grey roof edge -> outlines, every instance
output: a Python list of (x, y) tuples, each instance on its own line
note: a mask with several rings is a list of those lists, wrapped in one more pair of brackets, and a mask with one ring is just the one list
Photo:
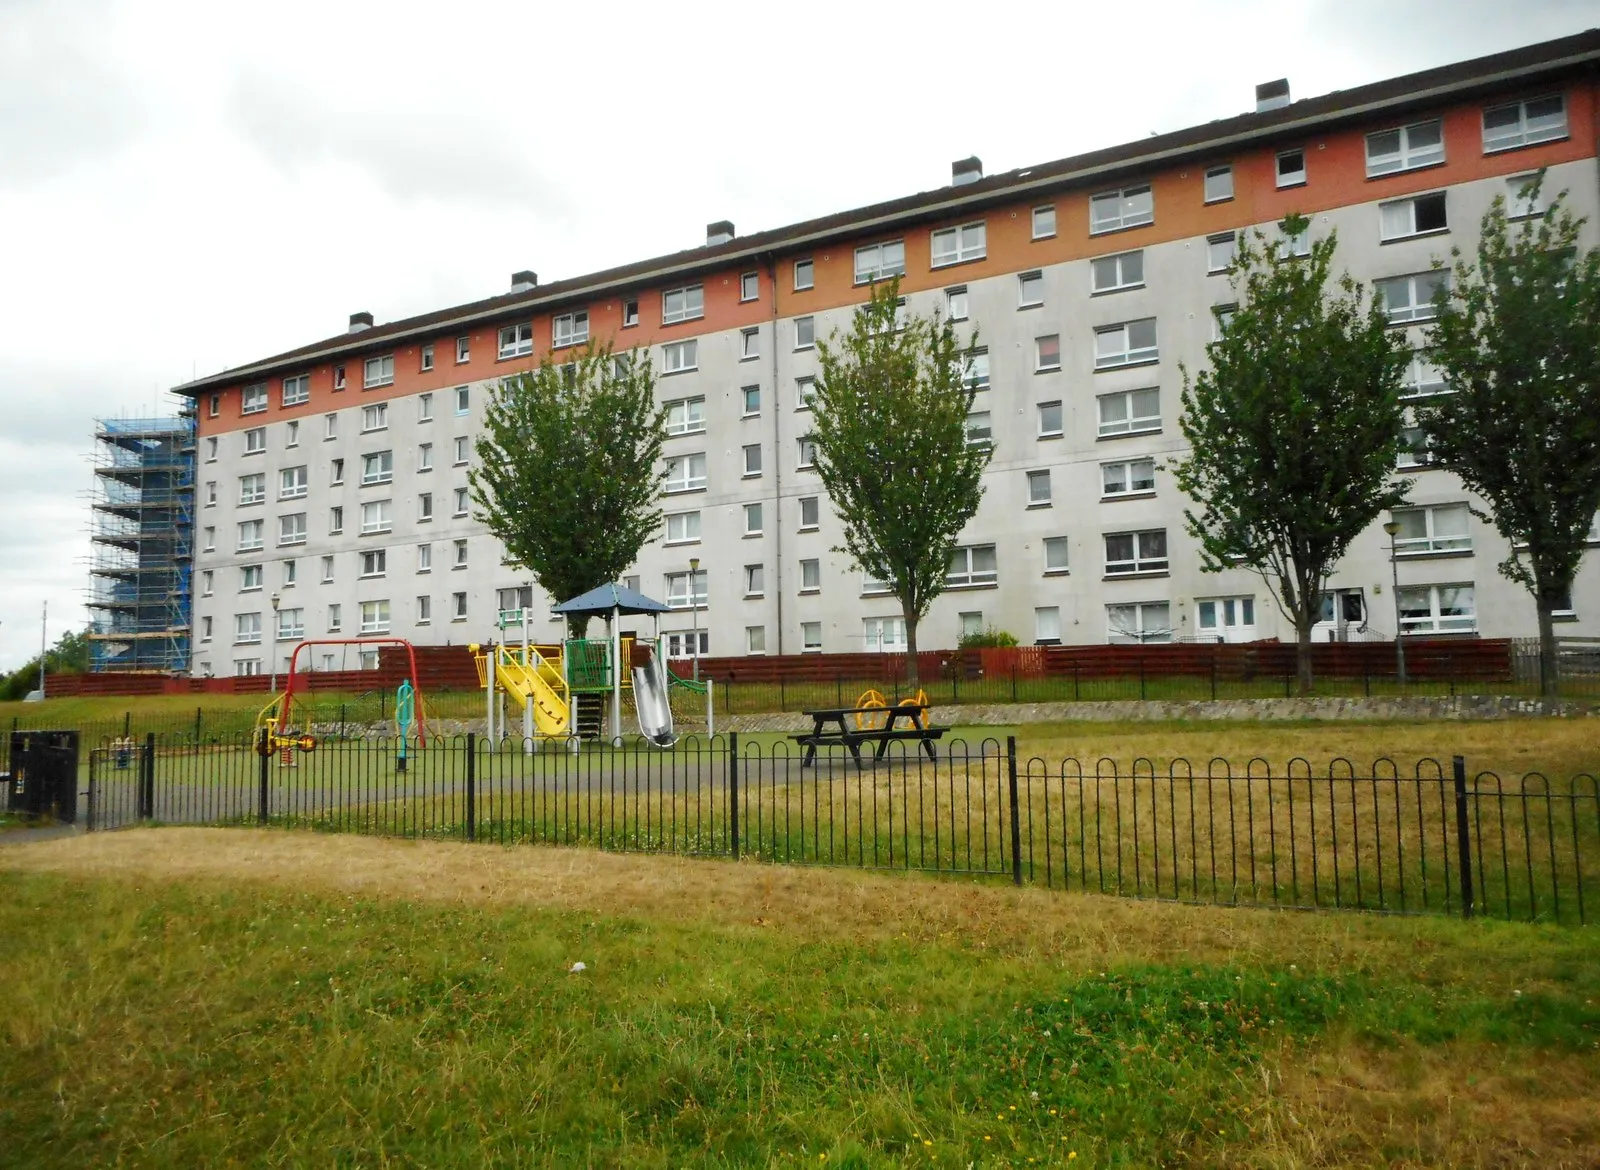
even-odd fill
[(629, 615), (669, 612), (671, 607), (616, 582), (607, 582), (578, 596), (552, 606), (552, 612), (567, 615), (604, 616), (620, 610), (620, 614)]
[(192, 396), (298, 365), (380, 350), (390, 345), (501, 320), (513, 312), (544, 309), (655, 284), (666, 278), (685, 278), (743, 260), (764, 261), (777, 251), (790, 251), (882, 228), (977, 210), (1033, 193), (1059, 190), (1118, 175), (1134, 177), (1157, 166), (1362, 119), (1390, 110), (1403, 110), (1600, 64), (1600, 27), (1566, 37), (1304, 99), (1275, 110), (1243, 114), (1000, 174), (960, 187), (942, 187), (737, 238), (728, 243), (688, 249), (560, 281), (525, 292), (509, 293), (390, 322), (352, 334), (341, 334), (173, 387), (173, 394)]

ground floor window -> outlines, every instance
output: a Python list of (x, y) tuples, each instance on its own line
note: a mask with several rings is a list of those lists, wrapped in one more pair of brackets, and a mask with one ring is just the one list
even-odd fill
[(1402, 587), (1399, 591), (1400, 626), (1403, 634), (1476, 632), (1475, 589), (1470, 583), (1413, 587)]
[(863, 623), (865, 650), (890, 652), (905, 651), (908, 647), (904, 617), (866, 618)]
[(697, 631), (687, 630), (666, 632), (662, 635), (666, 642), (668, 658), (673, 659), (691, 658), (696, 656), (695, 644), (698, 639), (698, 655), (702, 657), (709, 655), (709, 632), (706, 628)]
[(1170, 604), (1164, 601), (1107, 605), (1108, 641), (1114, 644), (1162, 642), (1170, 642), (1173, 638), (1170, 616)]
[(1201, 599), (1197, 600), (1197, 632), (1203, 639), (1230, 642), (1247, 642), (1256, 638), (1254, 604), (1254, 597), (1250, 596)]

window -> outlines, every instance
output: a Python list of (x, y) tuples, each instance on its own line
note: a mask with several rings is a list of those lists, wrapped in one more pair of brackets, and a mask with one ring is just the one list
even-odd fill
[(1233, 172), (1230, 165), (1220, 165), (1206, 169), (1204, 176), (1203, 199), (1206, 204), (1233, 199), (1234, 194)]
[(333, 583), (335, 578), (335, 558), (331, 555), (326, 555), (321, 558), (321, 575), (320, 579), (322, 583)]
[(344, 520), (344, 508), (340, 506), (334, 506), (329, 509), (329, 534), (334, 535), (342, 533)]
[(666, 514), (666, 530), (665, 543), (669, 545), (694, 542), (701, 540), (701, 514), (698, 510), (688, 512), (672, 513)]
[(744, 593), (746, 597), (759, 597), (764, 595), (764, 565), (759, 564), (744, 565)]
[(800, 350), (813, 348), (815, 343), (815, 322), (812, 316), (797, 317), (794, 322), (795, 330), (795, 349)]
[[(708, 573), (705, 569), (691, 573), (685, 572), (666, 574), (667, 594), (666, 602), (670, 608), (677, 609), (703, 607), (708, 604)], [(691, 578), (693, 591), (691, 595)]]
[(1405, 634), (1474, 632), (1476, 628), (1475, 593), (1473, 584), (1457, 584), (1416, 587), (1401, 587), (1398, 592), (1401, 632)]
[(1446, 197), (1444, 191), (1380, 204), (1381, 239), (1387, 241), (1447, 230)]
[(1279, 153), (1276, 157), (1276, 187), (1285, 188), (1304, 184), (1307, 180), (1304, 151), (1298, 149)]
[(963, 383), (966, 388), (975, 391), (987, 389), (990, 384), (990, 373), (989, 352), (987, 348), (981, 348), (970, 352), (970, 365)]
[(500, 328), (498, 335), (498, 359), (503, 360), (531, 354), (533, 349), (532, 322), (526, 322)]
[(1107, 605), (1108, 642), (1115, 643), (1171, 642), (1173, 633), (1170, 620), (1170, 605), (1166, 602), (1149, 602), (1145, 603)]
[(932, 268), (938, 268), (954, 264), (982, 259), (986, 257), (986, 225), (983, 221), (946, 229), (936, 230), (931, 233)]
[(418, 423), (432, 422), (433, 418), (433, 394), (429, 391), (418, 396)]
[(425, 492), (418, 495), (418, 522), (430, 522), (433, 518), (433, 493)]
[(215, 551), (215, 538), (216, 528), (213, 526), (206, 526), (203, 530), (203, 538), (202, 551), (209, 552)]
[(765, 640), (765, 627), (759, 625), (745, 627), (747, 650), (747, 654), (762, 654), (766, 653)]
[(760, 357), (760, 333), (759, 328), (749, 328), (741, 331), (741, 342), (740, 361), (753, 360)]
[(278, 518), (279, 526), (278, 545), (285, 546), (303, 544), (307, 538), (307, 513), (303, 512), (283, 515)]
[(362, 407), (362, 433), (366, 433), (386, 429), (388, 403), (375, 403)]
[(1202, 637), (1222, 642), (1246, 642), (1255, 640), (1254, 600), (1252, 596), (1198, 599), (1196, 605), (1197, 628)]
[(1026, 473), (1028, 489), (1028, 507), (1032, 508), (1049, 506), (1052, 500), (1051, 479), (1050, 470), (1032, 470)]
[(329, 632), (339, 632), (342, 627), (342, 604), (328, 604), (327, 624)]
[(514, 613), (520, 616), (523, 610), (532, 610), (532, 586), (502, 588), (497, 590), (497, 611), (507, 614)]
[(1112, 292), (1130, 288), (1142, 287), (1144, 282), (1142, 249), (1111, 256), (1096, 258), (1091, 261), (1091, 293)]
[(1238, 305), (1234, 303), (1212, 306), (1212, 342), (1221, 341), (1238, 310)]
[(1237, 234), (1231, 231), (1207, 237), (1207, 270), (1209, 274), (1226, 273), (1233, 267), (1237, 246)]
[(260, 658), (243, 658), (233, 660), (234, 671), (236, 675), (247, 677), (252, 676), (258, 676), (262, 674), (262, 662)]
[(666, 429), (669, 436), (699, 433), (705, 431), (705, 401), (704, 396), (673, 401), (667, 404), (667, 418)]
[(875, 577), (871, 573), (863, 571), (861, 589), (862, 595), (879, 595), (891, 592), (891, 586), (889, 582)]
[(742, 273), (740, 280), (740, 302), (746, 302), (756, 300), (759, 296), (759, 274), (755, 272)]
[(338, 433), (338, 415), (332, 413), (325, 415), (324, 437), (324, 441), (332, 440), (336, 438)]
[(1035, 240), (1050, 238), (1056, 236), (1056, 209), (1054, 205), (1048, 205), (1033, 208), (1032, 215), (1031, 238)]
[(205, 484), (204, 493), (204, 506), (209, 507), (214, 507), (217, 502), (216, 481), (209, 481)]
[(589, 322), (587, 310), (555, 317), (552, 322), (552, 346), (558, 348), (580, 344), (586, 342), (589, 336)]
[(1095, 330), (1095, 369), (1102, 370), (1158, 360), (1158, 351), (1155, 318), (1149, 318)]
[(814, 288), (814, 265), (812, 260), (808, 258), (795, 261), (793, 268), (793, 286), (796, 291), (808, 290)]
[(630, 299), (623, 302), (622, 315), (622, 327), (627, 328), (638, 326), (639, 321), (639, 304), (637, 300)]
[(300, 608), (287, 608), (278, 610), (276, 640), (298, 640), (304, 637), (305, 630), (304, 621), (304, 610)]
[(1390, 324), (1429, 321), (1436, 319), (1437, 311), (1433, 302), (1436, 295), (1448, 287), (1448, 273), (1442, 269), (1430, 272), (1390, 278), (1376, 282), (1376, 290), (1384, 305)]
[(464, 416), (470, 413), (470, 391), (468, 386), (456, 387), (454, 392), (455, 404), (455, 415)]
[(1061, 628), (1059, 607), (1053, 606), (1035, 607), (1035, 645), (1056, 645), (1060, 643), (1061, 635)]
[(1153, 223), (1153, 195), (1149, 185), (1141, 185), (1094, 195), (1090, 202), (1090, 234), (1094, 235)]
[(1138, 573), (1165, 572), (1169, 566), (1165, 528), (1138, 532), (1105, 534), (1105, 571), (1108, 576)]
[(968, 320), (969, 308), (968, 291), (965, 285), (946, 289), (946, 303), (948, 319), (952, 321)]
[(863, 619), (863, 630), (864, 650), (868, 652), (904, 652), (908, 646), (905, 622), (903, 617), (884, 617)]
[(415, 601), (415, 620), (417, 624), (431, 624), (431, 597), (427, 595), (418, 595)]
[(336, 458), (330, 461), (330, 486), (340, 486), (344, 483), (345, 460), (341, 458)]
[(997, 565), (995, 545), (981, 545), (957, 547), (952, 551), (947, 570), (946, 585), (953, 588), (972, 586), (992, 585), (997, 583)]
[(471, 340), (470, 336), (459, 336), (456, 340), (456, 364), (466, 364), (470, 359), (470, 350)]
[(213, 639), (213, 617), (204, 615), (201, 619), (200, 640), (207, 643)]
[(387, 450), (363, 455), (361, 482), (363, 486), (392, 482), (393, 464), (392, 451)]
[(1068, 573), (1069, 538), (1065, 537), (1048, 537), (1043, 540), (1044, 571), (1047, 576)]
[(664, 291), (662, 295), (662, 324), (671, 324), (703, 317), (703, 286), (693, 285)]
[(743, 445), (743, 478), (750, 478), (759, 477), (762, 473), (762, 449), (760, 444)]
[(981, 611), (963, 611), (958, 614), (960, 633), (960, 638), (964, 639), (979, 635), (984, 631), (983, 615)]
[(465, 591), (452, 593), (452, 621), (465, 621), (468, 616), (468, 597)]
[(297, 561), (292, 559), (282, 561), (282, 582), (285, 587), (293, 587), (297, 582)]
[(213, 595), (214, 589), (214, 570), (204, 570), (201, 575), (201, 590), (202, 596), (208, 597)]
[(1539, 178), (1537, 174), (1516, 176), (1506, 180), (1506, 213), (1509, 219), (1521, 219), (1541, 215), (1544, 210), (1544, 201), (1542, 192), (1534, 193)]
[(1442, 369), (1430, 362), (1424, 350), (1413, 354), (1402, 381), (1401, 398), (1420, 398), (1449, 392)]
[(365, 502), (361, 507), (361, 531), (362, 535), (389, 532), (392, 528), (390, 500)]
[(465, 436), (458, 436), (454, 438), (453, 465), (459, 467), (468, 465), (470, 453), (470, 440)]
[(1366, 138), (1366, 173), (1369, 178), (1442, 163), (1445, 159), (1441, 121), (1434, 120), (1370, 134)]
[(1044, 283), (1041, 271), (1035, 271), (1022, 274), (1018, 277), (1019, 285), (1019, 308), (1038, 307), (1044, 305)]
[(219, 441), (218, 437), (209, 437), (206, 441), (206, 462), (215, 462), (217, 458)]
[(435, 347), (433, 343), (426, 343), (420, 347), (420, 368), (423, 373), (433, 370), (435, 365)]
[(694, 338), (682, 341), (664, 344), (662, 348), (663, 362), (663, 371), (666, 375), (697, 369), (697, 342)]
[(259, 643), (261, 639), (261, 612), (235, 614), (235, 642), (243, 644)]
[(1053, 401), (1038, 404), (1038, 434), (1040, 438), (1057, 438), (1063, 435), (1063, 410), (1061, 401)]
[(816, 450), (814, 440), (808, 436), (797, 439), (797, 469), (804, 470), (813, 468), (815, 464)]
[(820, 653), (823, 647), (822, 636), (822, 624), (818, 621), (801, 622), (802, 648), (802, 653)]
[(244, 434), (245, 442), (245, 455), (264, 453), (266, 446), (266, 433), (265, 428), (258, 428), (247, 429)]
[(418, 448), (418, 456), (417, 469), (419, 473), (432, 471), (433, 467), (433, 443), (421, 443)]
[(1061, 369), (1061, 352), (1059, 335), (1049, 335), (1036, 338), (1036, 372), (1056, 371)]
[(265, 473), (256, 473), (239, 477), (239, 495), (238, 504), (243, 505), (262, 503), (266, 498)]
[(1568, 132), (1563, 96), (1558, 94), (1485, 109), (1483, 113), (1483, 151), (1489, 153), (1565, 138)]
[(364, 366), (364, 388), (367, 389), (392, 384), (394, 380), (394, 359), (392, 354), (366, 359)]
[(763, 506), (760, 502), (743, 504), (744, 526), (744, 536), (757, 536), (763, 533)]
[(240, 575), (240, 591), (259, 591), (263, 586), (264, 575), (263, 566), (258, 564), (241, 566)]
[(338, 365), (334, 367), (333, 376), (333, 388), (336, 392), (345, 390), (347, 385), (346, 373), (346, 369), (344, 365)]
[(1422, 428), (1415, 425), (1414, 413), (1408, 409), (1404, 413), (1396, 466), (1403, 470), (1419, 470), (1437, 465), (1437, 459), (1431, 448), (1428, 437)]
[(308, 468), (304, 465), (281, 469), (280, 476), (279, 500), (286, 500), (305, 497), (308, 490)]
[(1154, 473), (1155, 467), (1153, 459), (1140, 459), (1102, 464), (1103, 498), (1108, 498), (1154, 492)]
[(686, 630), (663, 632), (666, 648), (666, 656), (670, 659), (678, 659), (709, 654), (709, 631), (703, 629), (698, 631)]
[(811, 376), (805, 376), (796, 379), (795, 401), (797, 410), (807, 410), (811, 409), (815, 393), (815, 378)]
[(467, 539), (455, 539), (453, 543), (452, 551), (453, 555), (452, 569), (464, 569), (468, 567), (469, 559), (469, 548)]
[(242, 552), (263, 548), (264, 540), (264, 521), (260, 519), (255, 519), (238, 523), (238, 535), (237, 550)]
[(706, 457), (703, 452), (668, 458), (664, 488), (664, 492), (671, 493), (705, 489), (707, 485), (707, 472)]
[(296, 419), (295, 421), (290, 421), (285, 424), (285, 445), (288, 447), (294, 447), (299, 445), (299, 433), (300, 423)]
[(220, 416), (221, 410), (221, 394), (214, 393), (209, 396), (208, 403), (208, 417), (215, 418)]
[(305, 375), (283, 378), (281, 385), (281, 402), (284, 407), (288, 407), (303, 404), (309, 400), (309, 377)]
[(241, 394), (241, 414), (245, 415), (262, 412), (268, 409), (268, 388), (264, 382), (243, 387)]
[(1398, 508), (1393, 511), (1393, 519), (1400, 527), (1393, 540), (1395, 556), (1471, 552), (1470, 511), (1465, 502), (1422, 507)]
[(816, 496), (799, 497), (800, 517), (800, 530), (805, 531), (818, 529), (820, 520), (820, 498)]
[(990, 410), (969, 412), (966, 419), (966, 441), (969, 445), (980, 446), (992, 446), (992, 418)]
[(432, 565), (431, 544), (425, 543), (417, 545), (417, 559), (416, 572), (421, 573), (431, 572)]
[(363, 601), (360, 606), (360, 633), (367, 634), (388, 633), (390, 626), (389, 602), (385, 600)]
[(469, 489), (465, 487), (458, 487), (453, 490), (453, 508), (452, 513), (454, 517), (459, 518), (466, 517), (469, 512), (470, 502)]
[(814, 593), (820, 591), (820, 558), (806, 558), (799, 561), (801, 574), (800, 593)]
[(761, 407), (761, 392), (759, 386), (746, 386), (741, 389), (742, 405), (742, 417), (748, 418), (759, 416)]
[(854, 283), (858, 285), (905, 274), (904, 244), (903, 239), (856, 248), (855, 253)]

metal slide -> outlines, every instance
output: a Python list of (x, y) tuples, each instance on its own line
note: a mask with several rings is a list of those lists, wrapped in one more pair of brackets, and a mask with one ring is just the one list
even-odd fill
[(667, 689), (664, 663), (658, 651), (653, 652), (647, 665), (634, 667), (632, 671), (634, 698), (639, 727), (642, 734), (658, 747), (669, 747), (677, 741)]
[(495, 649), (496, 677), (500, 686), (522, 706), (531, 699), (536, 733), (545, 736), (568, 736), (570, 729), (570, 713), (567, 686), (559, 665), (539, 654), (537, 650), (530, 650), (527, 664), (523, 662), (520, 653), (502, 646)]

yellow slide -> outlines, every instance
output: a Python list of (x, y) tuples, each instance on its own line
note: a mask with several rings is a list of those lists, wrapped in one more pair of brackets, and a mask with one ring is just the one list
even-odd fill
[[(547, 736), (567, 736), (570, 729), (570, 710), (567, 685), (558, 661), (543, 656), (535, 649), (529, 649), (526, 663), (520, 650), (497, 646), (494, 651), (497, 684), (512, 697), (520, 708), (531, 699), (536, 734)], [(481, 682), (486, 682), (487, 654), (473, 646)]]

